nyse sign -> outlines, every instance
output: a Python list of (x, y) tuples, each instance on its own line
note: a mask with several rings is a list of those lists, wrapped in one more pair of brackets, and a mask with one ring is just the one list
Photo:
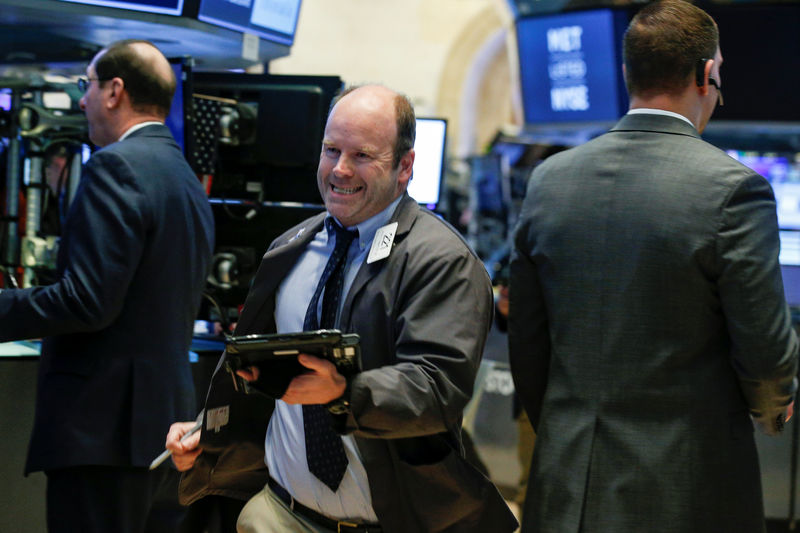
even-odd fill
[(622, 33), (628, 22), (626, 12), (607, 9), (599, 9), (520, 18), (517, 22), (517, 39), (519, 48), (520, 74), (525, 118), (527, 124), (542, 124), (552, 122), (575, 122), (618, 119), (621, 110), (627, 106), (621, 72), (621, 51)]
[(551, 85), (550, 92), (550, 106), (553, 111), (584, 111), (590, 109), (589, 90), (587, 80), (587, 67), (583, 51), (583, 27), (578, 25), (565, 26), (547, 29), (547, 46), (549, 59), (548, 70)]

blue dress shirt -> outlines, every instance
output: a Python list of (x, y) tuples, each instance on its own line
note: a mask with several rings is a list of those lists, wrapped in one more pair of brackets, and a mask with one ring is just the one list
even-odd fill
[[(278, 399), (267, 430), (265, 446), (265, 460), (271, 476), (301, 503), (329, 517), (343, 519), (349, 518), (374, 523), (379, 521), (373, 509), (367, 476), (353, 436), (342, 437), (349, 464), (339, 488), (335, 494), (309, 471), (307, 465), (301, 405), (289, 405)], [(322, 230), (318, 232), (279, 287), (276, 296), (275, 319), (278, 333), (302, 331), (306, 311), (335, 243), (334, 232), (330, 224), (339, 223), (329, 215)], [(350, 229), (358, 229), (359, 235), (348, 248), (340, 309), (361, 265), (366, 259), (376, 231), (389, 223), (402, 195), (380, 213)]]

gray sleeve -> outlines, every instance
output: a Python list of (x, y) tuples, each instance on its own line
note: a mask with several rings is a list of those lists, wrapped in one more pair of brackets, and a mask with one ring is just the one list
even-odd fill
[[(456, 253), (438, 253), (432, 248), (414, 250), (413, 265), (407, 265), (392, 278), (397, 288), (387, 287), (381, 298), (388, 300), (393, 318), (391, 338), (394, 344), (393, 363), (362, 372), (351, 383), (352, 412), (347, 419), (346, 430), (362, 437), (383, 438), (406, 438), (451, 431), (460, 427), (463, 408), (472, 396), (474, 381), (492, 318), (493, 302), (490, 282), (483, 264), (464, 247)], [(379, 322), (376, 313), (372, 324)]]
[(755, 421), (765, 433), (772, 435), (782, 430), (784, 411), (793, 400), (797, 387), (797, 366), (798, 344), (784, 295), (778, 258), (780, 245), (774, 196), (768, 182), (758, 174), (751, 174), (739, 183), (724, 204), (717, 241), (719, 268), (718, 290), (731, 342), (731, 364), (737, 373), (742, 391)]

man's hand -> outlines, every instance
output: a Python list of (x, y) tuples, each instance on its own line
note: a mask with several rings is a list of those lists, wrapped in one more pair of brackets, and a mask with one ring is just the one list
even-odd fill
[(172, 424), (168, 433), (165, 446), (167, 450), (171, 450), (173, 463), (179, 471), (185, 471), (192, 468), (197, 457), (202, 451), (198, 446), (200, 438), (200, 431), (196, 432), (181, 443), (181, 438), (195, 426), (197, 422), (178, 422)]
[(300, 354), (297, 361), (310, 371), (296, 376), (290, 383), (285, 393), (281, 399), (288, 404), (326, 404), (343, 395), (346, 388), (346, 379), (337, 370), (334, 364), (327, 360), (306, 354)]
[(237, 370), (235, 373), (247, 381), (252, 382), (258, 380), (260, 373), (258, 366), (250, 366), (249, 368)]

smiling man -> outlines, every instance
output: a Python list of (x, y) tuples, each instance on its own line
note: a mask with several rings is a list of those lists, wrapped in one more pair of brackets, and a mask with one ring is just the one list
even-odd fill
[[(239, 532), (379, 531), (403, 533), (434, 531), (471, 532), (512, 532), (517, 523), (493, 485), (465, 460), (460, 440), (461, 414), (470, 397), (491, 318), (493, 296), (486, 270), (455, 230), (415, 202), (405, 191), (413, 171), (415, 122), (413, 109), (406, 98), (382, 86), (364, 86), (346, 91), (335, 100), (326, 125), (318, 172), (318, 183), (327, 211), (294, 227), (276, 240), (264, 257), (240, 318), (236, 334), (287, 332), (333, 327), (360, 335), (364, 371), (347, 382), (329, 362), (303, 354), (299, 361), (308, 369), (261, 407), (253, 407), (250, 418), (242, 413), (243, 397), (219, 392), (232, 381), (220, 371), (214, 380), (205, 411), (229, 405), (231, 423), (218, 434), (204, 429), (198, 445), (206, 451), (197, 456), (198, 437), (178, 441), (192, 424), (174, 424), (167, 443), (180, 470), (192, 469), (183, 482), (184, 502), (208, 494), (242, 495), (260, 468), (267, 485), (248, 502), (238, 519)], [(260, 416), (264, 420), (259, 437), (266, 450), (257, 452), (249, 473), (242, 458), (249, 448), (240, 440), (229, 449), (220, 445), (220, 435), (236, 431), (234, 420), (250, 428)], [(330, 271), (342, 274), (338, 282), (319, 282)], [(243, 375), (259, 386), (255, 371)], [(317, 463), (327, 463), (335, 468), (317, 469)], [(316, 449), (327, 442), (327, 454)]]

